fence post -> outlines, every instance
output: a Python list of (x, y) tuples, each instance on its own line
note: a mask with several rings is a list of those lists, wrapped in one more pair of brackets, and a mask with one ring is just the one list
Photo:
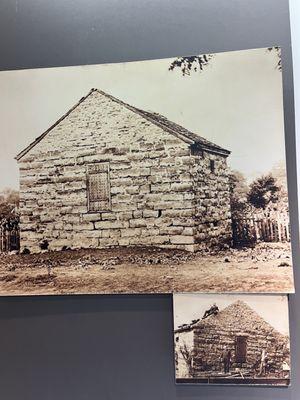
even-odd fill
[(233, 240), (235, 245), (249, 244), (249, 234), (256, 243), (259, 239), (268, 242), (277, 242), (290, 241), (290, 229), (289, 218), (288, 213), (284, 214), (277, 213), (277, 215), (270, 215), (266, 217), (261, 215), (253, 216), (249, 218), (235, 219), (232, 220), (233, 234)]

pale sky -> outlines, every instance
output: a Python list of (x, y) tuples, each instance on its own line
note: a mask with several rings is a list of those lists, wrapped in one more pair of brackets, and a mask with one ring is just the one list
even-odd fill
[(275, 68), (278, 61), (275, 52), (269, 52), (265, 49), (248, 50), (222, 53), (217, 53), (208, 66), (200, 73), (196, 72), (183, 77), (180, 70), (168, 71), (168, 67), (173, 59), (98, 65), (38, 69), (0, 72), (0, 136), (1, 140), (0, 157), (0, 190), (6, 187), (18, 188), (18, 169), (14, 156), (24, 148), (59, 118), (92, 88), (99, 88), (130, 104), (146, 110), (159, 112), (175, 122), (226, 148), (232, 152), (228, 160), (229, 165), (245, 174), (248, 180), (268, 172), (278, 161), (285, 159), (281, 72)]
[(279, 295), (271, 295), (265, 294), (261, 295), (227, 294), (201, 294), (192, 293), (188, 294), (173, 294), (174, 320), (174, 326), (175, 328), (184, 323), (189, 323), (194, 319), (202, 318), (205, 310), (209, 309), (212, 304), (215, 302), (221, 311), (223, 309), (237, 300), (241, 300), (250, 306), (253, 310), (278, 331), (283, 334), (288, 335), (289, 331), (288, 304), (287, 296)]

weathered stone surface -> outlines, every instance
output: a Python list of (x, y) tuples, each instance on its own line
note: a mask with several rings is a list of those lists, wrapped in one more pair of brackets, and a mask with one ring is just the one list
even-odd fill
[(173, 236), (171, 236), (170, 241), (172, 244), (193, 244), (194, 242), (194, 238), (193, 236), (175, 235)]
[(82, 216), (82, 220), (85, 221), (91, 222), (100, 221), (101, 219), (101, 214), (99, 213), (94, 213), (90, 214), (83, 214)]
[(143, 210), (143, 217), (146, 218), (150, 218), (152, 217), (157, 218), (159, 213), (158, 211), (154, 210)]
[[(223, 365), (220, 361), (225, 346), (231, 350), (231, 363), (230, 368), (232, 372), (237, 368), (243, 372), (244, 369), (252, 372), (253, 376), (258, 376), (262, 349), (267, 352), (272, 374), (278, 374), (282, 373), (282, 365), (284, 361), (290, 364), (289, 338), (277, 331), (267, 322), (245, 303), (239, 300), (233, 303), (221, 311), (216, 315), (212, 315), (205, 319), (201, 320), (202, 315), (199, 315), (199, 322), (194, 323), (176, 331), (175, 332), (175, 352), (177, 356), (176, 368), (178, 377), (199, 377), (216, 371), (223, 372)], [(192, 371), (187, 371), (187, 366), (180, 349), (185, 343), (192, 352), (193, 356), (193, 366)], [(237, 355), (237, 349), (236, 345), (238, 337), (244, 337), (246, 345), (245, 356), (244, 362), (239, 362)]]
[[(94, 91), (27, 153), (19, 160), (20, 176), (21, 248), (27, 247), (32, 251), (39, 251), (39, 241), (45, 239), (49, 241), (49, 249), (60, 250), (64, 245), (73, 248), (82, 247), (147, 244), (165, 246), (193, 251), (202, 246), (209, 246), (230, 240), (231, 236), (228, 177), (225, 157), (212, 153), (204, 152), (203, 157), (192, 156), (189, 144), (100, 92)], [(100, 209), (91, 214), (88, 209), (87, 178), (88, 165), (103, 162), (108, 163), (110, 207), (105, 213)], [(210, 159), (215, 161), (215, 172), (210, 172)]]

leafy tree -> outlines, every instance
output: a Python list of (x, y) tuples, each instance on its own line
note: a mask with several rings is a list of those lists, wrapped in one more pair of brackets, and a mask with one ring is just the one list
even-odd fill
[[(215, 55), (213, 54), (205, 54), (201, 55), (180, 57), (179, 57), (173, 61), (169, 67), (169, 70), (172, 71), (177, 68), (181, 69), (183, 76), (189, 76), (193, 72), (201, 72), (209, 64), (211, 60)], [(281, 48), (277, 46), (267, 48), (267, 52), (275, 52), (278, 58), (278, 62), (275, 67), (280, 70), (282, 69), (281, 60)]]
[(284, 160), (280, 160), (275, 164), (273, 166), (270, 171), (270, 172), (277, 182), (281, 187), (283, 191), (287, 192), (287, 182), (286, 167), (285, 162)]
[(276, 53), (278, 58), (278, 62), (276, 66), (276, 67), (278, 70), (282, 70), (281, 55), (281, 48), (279, 46), (275, 46), (273, 47), (269, 47), (267, 50), (270, 52), (274, 52)]
[(19, 192), (15, 190), (11, 189), (6, 189), (1, 193), (0, 194), (0, 220), (5, 219), (12, 219), (16, 217), (18, 213), (19, 199)]
[(270, 203), (274, 203), (278, 201), (279, 197), (280, 187), (277, 183), (275, 178), (270, 174), (269, 175), (263, 176), (255, 180), (251, 183), (249, 192), (247, 197), (250, 204), (256, 208), (265, 209)]
[(174, 60), (171, 64), (169, 68), (170, 71), (172, 71), (176, 68), (180, 68), (183, 76), (188, 75), (190, 75), (190, 72), (194, 72), (201, 71), (208, 65), (210, 60), (213, 58), (213, 54), (204, 54), (204, 55), (181, 57), (180, 57)]
[(229, 177), (230, 192), (231, 214), (233, 219), (239, 219), (245, 217), (249, 208), (248, 198), (248, 194), (249, 188), (246, 182), (246, 180), (243, 174), (234, 170), (230, 172)]

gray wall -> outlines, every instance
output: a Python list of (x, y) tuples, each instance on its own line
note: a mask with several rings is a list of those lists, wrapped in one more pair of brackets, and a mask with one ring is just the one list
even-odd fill
[[(300, 398), (299, 354), (296, 327), (300, 325), (300, 296), (290, 296), (293, 369), (293, 384), (289, 389), (229, 387), (174, 386), (172, 330), (172, 297), (167, 295), (137, 296), (104, 296), (0, 298), (0, 397), (5, 400), (20, 399), (28, 400), (109, 399), (215, 399), (296, 399)], [(11, 69), (86, 64), (148, 59), (206, 52), (213, 52), (279, 45), (283, 47), (284, 90), (285, 116), (293, 243), (298, 244), (296, 182), (292, 70), (288, 7), (288, 0), (79, 0), (14, 0), (0, 0), (0, 69)], [(294, 253), (294, 263), (300, 262), (298, 247)], [(299, 272), (296, 268), (296, 285), (300, 278)]]

